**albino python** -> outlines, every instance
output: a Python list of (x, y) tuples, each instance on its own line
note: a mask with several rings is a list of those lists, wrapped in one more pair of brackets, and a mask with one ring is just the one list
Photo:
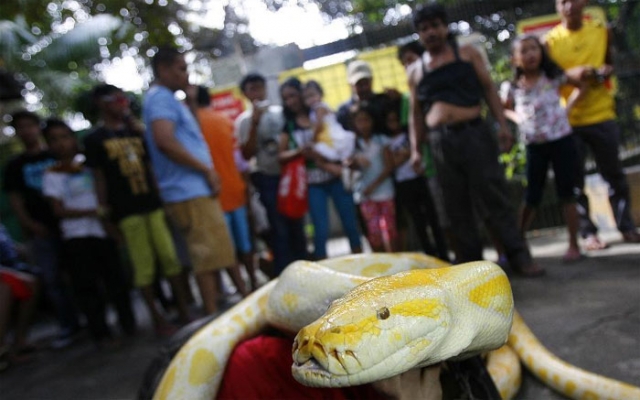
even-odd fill
[(425, 255), (403, 253), (354, 255), (325, 260), (319, 263), (300, 261), (291, 264), (279, 278), (268, 283), (198, 331), (180, 350), (172, 360), (155, 392), (154, 399), (214, 399), (223, 377), (225, 366), (236, 343), (259, 334), (268, 324), (295, 334), (293, 376), (307, 386), (344, 386), (370, 382), (401, 373), (411, 368), (429, 365), (448, 359), (492, 350), (487, 357), (487, 367), (503, 400), (514, 398), (520, 386), (520, 361), (543, 382), (572, 399), (640, 399), (640, 388), (579, 369), (556, 358), (539, 343), (514, 309), (510, 286), (503, 271), (491, 262), (476, 262), (449, 268), (449, 264)]

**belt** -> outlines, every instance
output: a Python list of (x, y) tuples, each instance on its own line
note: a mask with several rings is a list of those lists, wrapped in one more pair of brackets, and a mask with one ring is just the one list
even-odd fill
[(433, 130), (444, 132), (454, 132), (463, 130), (472, 127), (480, 125), (483, 123), (483, 119), (480, 117), (476, 117), (476, 118), (469, 120), (461, 122), (450, 124), (444, 124), (436, 126)]

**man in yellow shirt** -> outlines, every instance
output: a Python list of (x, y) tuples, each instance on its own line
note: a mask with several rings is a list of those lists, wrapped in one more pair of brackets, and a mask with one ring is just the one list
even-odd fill
[[(610, 35), (607, 28), (600, 22), (583, 18), (583, 12), (588, 0), (556, 0), (556, 9), (561, 18), (561, 23), (548, 32), (545, 38), (545, 42), (552, 58), (565, 70), (573, 67), (584, 66), (591, 77), (588, 87), (569, 111), (569, 120), (582, 150), (587, 146), (591, 149), (599, 172), (610, 186), (610, 202), (617, 226), (625, 242), (640, 243), (640, 235), (635, 228), (630, 211), (629, 189), (619, 156), (620, 132), (615, 120), (616, 116), (614, 99), (608, 88), (613, 70), (611, 55)], [(585, 173), (583, 156), (578, 167), (579, 209), (581, 217), (580, 229), (587, 250), (604, 249), (607, 245), (598, 238), (596, 225), (589, 219), (589, 202), (583, 190)], [(570, 97), (574, 88), (566, 86), (560, 92), (565, 101)]]

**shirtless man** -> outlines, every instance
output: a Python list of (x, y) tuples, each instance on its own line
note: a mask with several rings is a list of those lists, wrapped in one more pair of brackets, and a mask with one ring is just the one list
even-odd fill
[(492, 231), (504, 247), (510, 264), (520, 274), (531, 277), (543, 275), (544, 270), (535, 264), (524, 239), (518, 231), (515, 214), (510, 202), (503, 171), (498, 162), (498, 146), (495, 138), (481, 117), (481, 100), (484, 99), (499, 125), (498, 138), (502, 150), (508, 150), (513, 145), (513, 137), (507, 125), (497, 93), (480, 53), (471, 46), (458, 47), (448, 30), (446, 11), (440, 4), (430, 4), (416, 10), (413, 17), (416, 30), (426, 50), (421, 57), (408, 68), (409, 84), (411, 92), (410, 136), (412, 144), (412, 158), (417, 163), (421, 158), (419, 153), (420, 141), (428, 138), (436, 165), (456, 246), (456, 262), (460, 263), (482, 259), (482, 241), (478, 232), (474, 208), (482, 210), (482, 218), (490, 223)]

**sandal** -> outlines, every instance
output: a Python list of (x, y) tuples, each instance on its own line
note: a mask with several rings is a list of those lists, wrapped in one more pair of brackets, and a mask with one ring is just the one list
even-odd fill
[(590, 251), (594, 251), (606, 249), (609, 245), (602, 241), (596, 236), (598, 235), (588, 235), (584, 240), (583, 245), (585, 250)]
[(631, 231), (624, 232), (622, 233), (623, 239), (625, 243), (640, 243), (640, 233), (639, 233), (635, 230), (629, 230)]

